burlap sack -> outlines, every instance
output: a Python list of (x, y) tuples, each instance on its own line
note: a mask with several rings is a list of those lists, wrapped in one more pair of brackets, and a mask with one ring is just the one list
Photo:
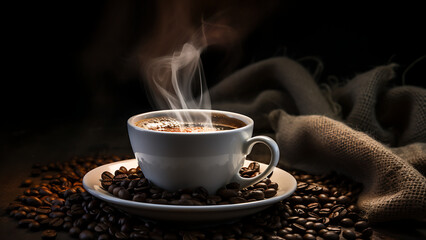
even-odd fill
[(426, 89), (408, 86), (389, 87), (389, 81), (395, 77), (395, 64), (378, 67), (368, 72), (358, 75), (342, 87), (336, 87), (327, 92), (322, 91), (309, 73), (302, 65), (288, 58), (274, 58), (248, 66), (225, 79), (210, 91), (214, 108), (234, 111), (249, 115), (255, 120), (255, 132), (260, 133), (273, 132), (281, 151), (280, 166), (301, 169), (316, 173), (325, 173), (333, 170), (345, 174), (362, 183), (364, 188), (357, 202), (371, 222), (379, 222), (402, 219), (426, 220)]

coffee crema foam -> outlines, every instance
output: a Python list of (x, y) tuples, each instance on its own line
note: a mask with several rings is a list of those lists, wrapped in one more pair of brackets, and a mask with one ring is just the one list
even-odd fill
[(135, 123), (136, 126), (146, 129), (155, 131), (172, 132), (184, 132), (188, 133), (201, 132), (209, 132), (229, 130), (235, 129), (245, 125), (246, 124), (240, 125), (235, 126), (230, 124), (220, 123), (213, 123), (211, 127), (206, 124), (202, 123), (185, 123), (171, 117), (155, 117), (153, 118), (149, 118), (140, 120)]

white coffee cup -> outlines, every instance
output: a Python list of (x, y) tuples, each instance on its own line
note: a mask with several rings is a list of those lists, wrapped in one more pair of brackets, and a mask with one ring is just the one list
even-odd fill
[[(139, 165), (146, 178), (150, 180), (153, 184), (169, 191), (174, 191), (181, 189), (204, 187), (211, 194), (215, 194), (218, 189), (231, 182), (238, 182), (242, 188), (259, 182), (270, 174), (278, 163), (279, 159), (279, 149), (275, 141), (266, 136), (258, 136), (252, 137), (254, 123), (252, 119), (243, 115), (231, 112), (212, 110), (166, 110), (143, 113), (129, 118), (127, 123), (129, 136), (132, 148)], [(239, 120), (245, 126), (229, 130), (205, 132), (168, 132), (151, 130), (136, 126), (137, 122), (144, 119), (173, 115), (179, 112), (184, 112), (191, 115), (208, 114), (217, 114)], [(271, 152), (271, 159), (268, 167), (260, 175), (250, 178), (242, 178), (239, 174), (239, 170), (243, 166), (245, 158), (256, 143), (262, 143), (268, 146)]]

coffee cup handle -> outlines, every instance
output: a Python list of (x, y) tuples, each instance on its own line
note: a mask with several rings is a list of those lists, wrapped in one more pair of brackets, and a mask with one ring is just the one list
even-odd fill
[(272, 138), (265, 136), (257, 136), (250, 138), (244, 143), (243, 148), (243, 152), (248, 155), (251, 151), (252, 147), (257, 143), (262, 143), (266, 145), (270, 149), (271, 153), (271, 158), (268, 167), (260, 174), (254, 177), (250, 178), (244, 178), (240, 176), (239, 172), (237, 172), (232, 181), (239, 183), (241, 188), (244, 188), (254, 184), (262, 180), (268, 176), (274, 169), (277, 165), (279, 161), (279, 148), (276, 142)]

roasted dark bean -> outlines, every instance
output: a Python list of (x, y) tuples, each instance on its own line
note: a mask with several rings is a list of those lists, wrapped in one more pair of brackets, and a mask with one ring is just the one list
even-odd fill
[(119, 190), (117, 195), (119, 198), (126, 199), (130, 199), (130, 195), (128, 191), (126, 191), (128, 190), (123, 188)]
[(37, 213), (42, 214), (49, 214), (51, 212), (51, 208), (49, 207), (45, 207), (43, 206), (36, 209), (36, 211)]
[(304, 233), (306, 230), (307, 229), (303, 226), (299, 224), (295, 223), (294, 224), (293, 222), (292, 227), (295, 232)]
[(291, 203), (294, 204), (294, 205), (303, 203), (303, 200), (301, 196), (295, 195), (291, 197), (290, 200)]
[(49, 217), (52, 218), (61, 218), (65, 217), (65, 214), (63, 212), (57, 211), (55, 212), (53, 212), (49, 213)]
[(258, 190), (254, 190), (249, 193), (249, 198), (253, 198), (257, 200), (261, 200), (265, 198), (265, 195), (263, 191)]
[(322, 223), (314, 223), (313, 228), (318, 231), (319, 230), (326, 228), (326, 226)]
[(333, 240), (338, 240), (339, 238), (339, 234), (338, 234), (335, 232), (332, 231), (329, 231), (325, 232), (322, 236), (323, 238)]
[(112, 180), (114, 177), (114, 175), (108, 171), (104, 171), (101, 175), (102, 180)]
[(352, 227), (354, 224), (353, 220), (349, 218), (343, 218), (340, 222), (341, 225), (345, 227)]
[(32, 231), (38, 231), (42, 228), (41, 227), (40, 223), (36, 221), (33, 221), (28, 224), (28, 228)]
[(72, 227), (72, 223), (70, 222), (64, 222), (62, 228), (67, 231)]
[(342, 235), (345, 239), (352, 240), (356, 238), (356, 235), (354, 231), (348, 229), (346, 229), (344, 230), (343, 231)]
[(69, 233), (71, 237), (78, 237), (81, 231), (79, 227), (72, 227), (69, 229)]
[[(112, 238), (107, 234), (103, 234), (99, 235), (99, 236), (97, 240), (109, 240)], [(135, 240), (138, 239), (143, 239), (141, 238), (134, 238)]]
[(306, 240), (315, 240), (316, 238), (313, 234), (305, 233), (307, 234), (303, 235), (303, 239)]
[(62, 227), (62, 225), (64, 222), (63, 218), (56, 217), (51, 219), (50, 218), (49, 225), (49, 226), (56, 229)]
[(361, 220), (361, 221), (356, 222), (354, 225), (355, 230), (359, 232), (361, 232), (368, 227), (368, 223), (365, 221)]
[(79, 239), (82, 240), (91, 240), (95, 239), (95, 235), (93, 234), (94, 233), (88, 230), (83, 230), (79, 235)]
[(38, 207), (42, 205), (42, 201), (37, 197), (33, 196), (29, 196), (31, 197), (27, 197), (25, 200), (25, 203), (31, 206), (33, 206)]
[(28, 227), (29, 224), (33, 222), (35, 222), (35, 220), (31, 219), (22, 219), (18, 221), (18, 226), (21, 227)]
[[(239, 193), (238, 189), (228, 189), (222, 188), (218, 190), (217, 194), (221, 197), (225, 199), (228, 199), (232, 197), (238, 197), (238, 191)], [(263, 195), (263, 192), (262, 193)]]
[(55, 230), (49, 229), (44, 231), (43, 231), (41, 235), (41, 238), (44, 240), (51, 240), (56, 239), (57, 235), (57, 232)]
[[(61, 163), (50, 164), (36, 169), (44, 169), (44, 181), (40, 184), (35, 184), (16, 199), (16, 204), (10, 204), (6, 211), (13, 217), (22, 218), (17, 225), (35, 230), (50, 228), (68, 231), (71, 236), (87, 239), (222, 239), (251, 239), (258, 240), (281, 239), (320, 239), (337, 239), (340, 233), (345, 239), (370, 238), (373, 232), (366, 222), (360, 221), (359, 210), (351, 203), (356, 202), (360, 188), (337, 175), (316, 176), (296, 171), (292, 172), (298, 181), (297, 191), (292, 196), (259, 213), (232, 224), (199, 231), (178, 230), (175, 226), (169, 228), (159, 223), (146, 222), (118, 210), (104, 202), (95, 198), (83, 189), (81, 181), (84, 174), (93, 168), (119, 159), (90, 158), (73, 160), (65, 164)], [(135, 201), (158, 204), (208, 205), (225, 204), (238, 204), (270, 198), (277, 194), (278, 184), (267, 178), (252, 186), (241, 189), (237, 183), (229, 183), (214, 195), (210, 195), (201, 188), (179, 190), (175, 192), (166, 191), (155, 186), (145, 178), (141, 171), (140, 167), (127, 169), (123, 167), (115, 171), (115, 175), (110, 172), (102, 172), (100, 184), (110, 193), (117, 197)], [(242, 168), (241, 175), (250, 177), (258, 174), (260, 164), (251, 164), (250, 167)], [(356, 231), (345, 228), (353, 226)]]
[(27, 212), (26, 212), (22, 210), (16, 210), (13, 216), (14, 216), (14, 218), (19, 220), (20, 219), (26, 218)]

